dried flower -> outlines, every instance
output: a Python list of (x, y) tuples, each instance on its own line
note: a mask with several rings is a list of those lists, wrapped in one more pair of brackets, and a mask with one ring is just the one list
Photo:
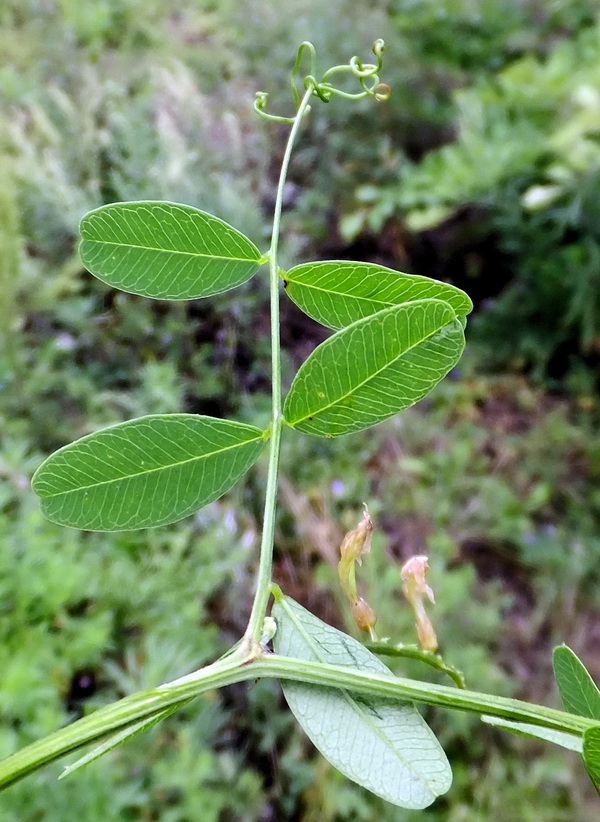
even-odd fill
[(359, 599), (351, 603), (351, 608), (354, 620), (359, 629), (370, 632), (377, 620), (376, 614), (368, 603), (364, 598), (359, 597)]
[(428, 556), (414, 556), (403, 565), (401, 571), (401, 577), (403, 581), (403, 594), (411, 605), (414, 611), (416, 620), (415, 624), (420, 646), (423, 650), (436, 651), (438, 646), (437, 638), (431, 622), (425, 610), (423, 600), (425, 596), (433, 603), (435, 602), (433, 591), (426, 583), (425, 578), (428, 567)]
[(375, 635), (373, 629), (377, 619), (375, 613), (367, 601), (358, 594), (356, 579), (356, 563), (361, 564), (362, 555), (369, 553), (371, 547), (372, 535), (374, 528), (372, 520), (365, 504), (364, 517), (356, 528), (347, 533), (340, 547), (341, 558), (338, 567), (338, 572), (341, 586), (344, 593), (350, 602), (354, 619), (359, 628), (370, 633), (373, 639)]
[(341, 558), (338, 567), (338, 572), (342, 589), (351, 602), (358, 599), (358, 595), (355, 576), (355, 563), (361, 564), (361, 557), (370, 552), (374, 525), (365, 504), (364, 516), (356, 528), (348, 532), (344, 538), (340, 547)]

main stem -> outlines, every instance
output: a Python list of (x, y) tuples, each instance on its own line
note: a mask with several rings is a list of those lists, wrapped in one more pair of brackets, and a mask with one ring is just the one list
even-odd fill
[(284, 190), (293, 146), (303, 118), (307, 111), (313, 90), (311, 85), (306, 91), (300, 103), (288, 140), (282, 163), (277, 190), (274, 212), (272, 235), (269, 253), (271, 342), (272, 380), (272, 412), (270, 446), (260, 556), (255, 595), (245, 637), (246, 642), (250, 644), (258, 642), (261, 637), (263, 623), (268, 604), (271, 580), (278, 479), (278, 471), (283, 421), (282, 404), (280, 332), (279, 294), (280, 284), (278, 257), (279, 237)]
[(323, 687), (344, 688), (351, 692), (359, 692), (404, 701), (413, 701), (445, 708), (493, 716), (517, 722), (529, 723), (579, 736), (598, 722), (588, 718), (513, 699), (386, 675), (267, 654), (257, 647), (247, 652), (239, 648), (228, 657), (200, 670), (154, 689), (134, 694), (93, 713), (24, 748), (0, 762), (0, 790), (41, 767), (65, 755), (145, 718), (155, 716), (168, 708), (180, 705), (205, 692), (238, 682), (266, 677), (307, 683)]

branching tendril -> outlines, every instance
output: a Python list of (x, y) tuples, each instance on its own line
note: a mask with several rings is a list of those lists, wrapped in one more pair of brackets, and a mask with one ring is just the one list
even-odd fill
[[(328, 102), (335, 95), (348, 99), (360, 99), (370, 96), (379, 101), (387, 100), (391, 93), (390, 87), (380, 82), (378, 74), (382, 67), (385, 48), (383, 39), (378, 39), (374, 44), (372, 50), (377, 59), (377, 63), (365, 63), (357, 56), (352, 57), (348, 64), (333, 66), (325, 72), (319, 81), (316, 77), (316, 52), (313, 44), (305, 40), (299, 47), (291, 75), (291, 86), (296, 112), (300, 105), (301, 97), (298, 88), (300, 82), (305, 92), (312, 88), (313, 95), (324, 102)], [(296, 117), (286, 117), (267, 113), (266, 108), (268, 96), (266, 92), (257, 92), (254, 107), (255, 111), (264, 118), (272, 121), (291, 124)], [(361, 91), (349, 92), (337, 87), (330, 81), (335, 74), (352, 74), (358, 81)], [(310, 72), (302, 78), (298, 77), (306, 53), (308, 55)], [(308, 106), (306, 112), (311, 110)]]

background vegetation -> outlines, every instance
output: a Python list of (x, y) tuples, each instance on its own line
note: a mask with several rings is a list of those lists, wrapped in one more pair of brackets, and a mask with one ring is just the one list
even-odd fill
[[(373, 2), (365, 10), (350, 1), (180, 0), (176, 10), (157, 0), (38, 1), (5, 0), (0, 9), (0, 245), (0, 749), (2, 755), (111, 699), (189, 671), (222, 651), (243, 629), (249, 609), (264, 472), (260, 464), (245, 485), (177, 526), (108, 536), (60, 529), (42, 520), (27, 481), (44, 455), (85, 432), (145, 413), (180, 411), (226, 415), (261, 424), (268, 406), (268, 323), (265, 286), (254, 281), (231, 295), (176, 306), (112, 292), (83, 271), (76, 255), (76, 228), (82, 213), (107, 201), (147, 198), (184, 201), (220, 214), (264, 247), (285, 129), (261, 123), (250, 110), (255, 90), (265, 89), (274, 108), (288, 108), (287, 76), (297, 43), (310, 37), (326, 66), (367, 52), (376, 36), (387, 39), (386, 77), (395, 92), (389, 103), (349, 109), (342, 100), (314, 109), (304, 132), (288, 189), (285, 259), (361, 258), (452, 281), (469, 291), (477, 303), (467, 359), (432, 400), (369, 433), (331, 442), (300, 438), (284, 443), (282, 497), (277, 540), (277, 577), (286, 591), (332, 623), (352, 629), (334, 583), (337, 546), (367, 500), (379, 530), (362, 579), (369, 600), (378, 603), (381, 634), (411, 642), (411, 616), (399, 597), (399, 565), (412, 553), (429, 553), (436, 599), (434, 618), (446, 654), (473, 686), (556, 704), (548, 654), (553, 644), (568, 641), (600, 680), (600, 447), (597, 434), (600, 357), (600, 38), (595, 0), (473, 0)], [(8, 822), (73, 819), (358, 822), (417, 819), (415, 814), (379, 804), (316, 757), (282, 705), (278, 686), (265, 681), (248, 690), (238, 685), (191, 706), (137, 741), (61, 783), (57, 767), (0, 794), (0, 816)], [(576, 757), (505, 736), (465, 716), (429, 715), (455, 766), (455, 787), (424, 817), (447, 822), (569, 822), (594, 818), (594, 800)], [(318, 330), (288, 304), (283, 325), (288, 375), (318, 340)], [(429, 673), (402, 662), (396, 668), (423, 677)]]

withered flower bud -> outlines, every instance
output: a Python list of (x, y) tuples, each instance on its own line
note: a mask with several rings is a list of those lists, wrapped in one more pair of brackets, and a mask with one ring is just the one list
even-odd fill
[(351, 608), (354, 620), (358, 628), (364, 631), (370, 631), (374, 626), (377, 620), (375, 613), (371, 607), (365, 599), (361, 597), (357, 600), (351, 603)]
[(338, 570), (341, 587), (345, 594), (351, 602), (358, 599), (358, 595), (355, 576), (355, 563), (361, 564), (361, 556), (370, 552), (374, 526), (366, 505), (364, 516), (356, 528), (348, 532), (344, 538), (340, 547), (341, 558), (338, 566)]
[(424, 556), (414, 556), (405, 563), (401, 570), (401, 577), (403, 581), (403, 591), (404, 595), (413, 608), (416, 620), (415, 624), (420, 646), (423, 650), (436, 651), (438, 646), (437, 638), (433, 627), (424, 607), (423, 600), (425, 596), (433, 603), (435, 602), (434, 595), (430, 587), (426, 584), (425, 577), (428, 566), (428, 558)]
[(366, 506), (363, 518), (356, 528), (347, 533), (340, 547), (341, 558), (338, 567), (338, 571), (341, 587), (350, 604), (355, 622), (360, 629), (369, 632), (373, 639), (375, 635), (373, 629), (377, 619), (374, 611), (364, 598), (360, 597), (358, 593), (356, 579), (356, 563), (361, 564), (361, 557), (370, 552), (374, 526)]

